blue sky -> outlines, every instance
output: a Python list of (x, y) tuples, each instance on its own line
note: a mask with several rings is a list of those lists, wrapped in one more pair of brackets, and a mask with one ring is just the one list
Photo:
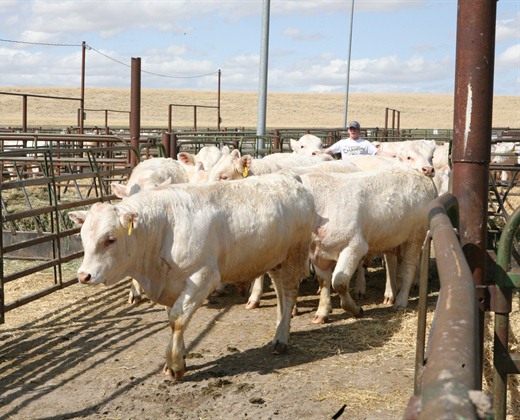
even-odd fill
[[(136, 0), (18, 1), (0, 0), (2, 23), (0, 27), (0, 86), (81, 86), (81, 41), (93, 48), (86, 51), (86, 87), (130, 88), (130, 58), (141, 57), (142, 79), (142, 89), (217, 89), (217, 70), (222, 72), (221, 87), (223, 91), (257, 92), (258, 86), (263, 0), (168, 0), (144, 1)], [(355, 0), (349, 89), (350, 93), (435, 93), (452, 94), (454, 86), (457, 0)], [(347, 71), (351, 0), (270, 0), (269, 61), (268, 89), (272, 92), (344, 93)], [(497, 30), (495, 60), (495, 95), (520, 95), (520, 0), (499, 0), (497, 4)]]

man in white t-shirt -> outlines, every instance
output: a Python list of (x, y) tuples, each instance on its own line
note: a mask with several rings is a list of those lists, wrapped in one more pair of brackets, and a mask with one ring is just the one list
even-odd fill
[(332, 155), (340, 152), (343, 160), (344, 159), (349, 156), (358, 155), (378, 155), (382, 156), (395, 157), (395, 154), (379, 150), (368, 140), (360, 138), (360, 124), (356, 121), (352, 121), (349, 125), (349, 138), (342, 139), (332, 145), (323, 152)]

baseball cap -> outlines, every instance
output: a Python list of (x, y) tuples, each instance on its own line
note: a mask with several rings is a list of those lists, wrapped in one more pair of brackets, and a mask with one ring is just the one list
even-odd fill
[(357, 121), (354, 121), (350, 122), (350, 123), (348, 127), (351, 128), (360, 129), (360, 125)]

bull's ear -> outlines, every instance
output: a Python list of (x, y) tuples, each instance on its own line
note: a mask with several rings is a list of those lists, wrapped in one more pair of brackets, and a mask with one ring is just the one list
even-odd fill
[(288, 139), (290, 140), (290, 144), (291, 150), (293, 150), (295, 152), (299, 151), (298, 150), (298, 141), (295, 141), (297, 140), (290, 138), (292, 139)]
[(123, 198), (127, 196), (128, 194), (128, 189), (125, 185), (117, 183), (113, 183), (111, 184), (112, 192), (119, 198)]
[(243, 155), (241, 159), (243, 163), (243, 166), (249, 168), (247, 169), (251, 169), (252, 160), (252, 156), (250, 155)]
[(236, 159), (240, 158), (241, 157), (241, 153), (240, 153), (239, 149), (233, 149), (231, 152), (231, 156)]
[(193, 154), (186, 152), (181, 152), (177, 154), (177, 158), (179, 162), (185, 165), (192, 166), (196, 165), (195, 164), (195, 157)]
[(221, 153), (224, 154), (230, 154), (231, 152), (230, 148), (228, 147), (230, 146), (224, 145), (221, 150)]
[(84, 222), (88, 214), (88, 211), (73, 211), (68, 213), (68, 216), (76, 225), (81, 226)]
[(138, 217), (138, 213), (136, 212), (124, 211), (126, 212), (123, 212), (119, 215), (121, 224), (122, 224), (125, 229), (128, 230), (128, 234), (131, 235), (132, 231), (137, 228), (139, 219)]

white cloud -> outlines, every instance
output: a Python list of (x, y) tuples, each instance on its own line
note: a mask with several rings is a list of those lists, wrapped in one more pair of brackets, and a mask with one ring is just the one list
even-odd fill
[(496, 41), (518, 40), (520, 37), (520, 12), (513, 18), (505, 19), (501, 20), (497, 20), (496, 27)]
[(520, 43), (508, 48), (497, 57), (496, 61), (496, 65), (500, 67), (509, 67), (515, 69), (515, 68), (520, 72)]

